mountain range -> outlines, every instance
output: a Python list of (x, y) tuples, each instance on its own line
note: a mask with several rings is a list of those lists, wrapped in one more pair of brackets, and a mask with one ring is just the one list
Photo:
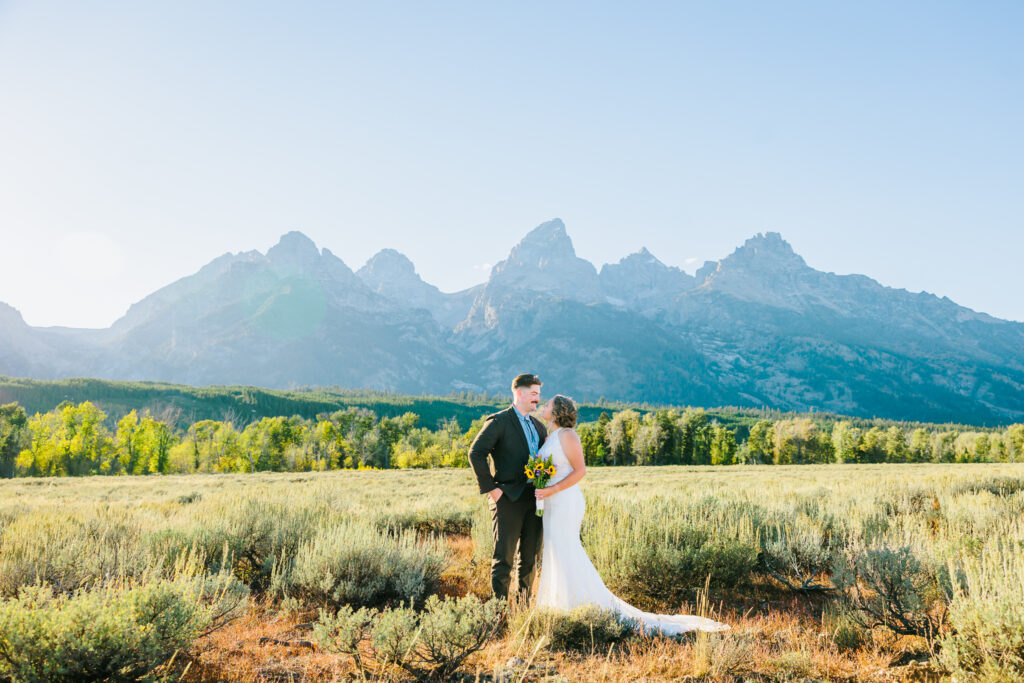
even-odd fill
[(159, 380), (192, 384), (250, 384), (269, 387), (338, 386), (439, 394), (464, 390), (503, 394), (517, 372), (534, 371), (545, 381), (545, 394), (670, 404), (727, 405), (836, 412), (860, 416), (997, 424), (1024, 419), (1024, 323), (998, 319), (928, 293), (889, 288), (864, 275), (839, 275), (811, 268), (777, 232), (758, 233), (722, 260), (706, 262), (694, 276), (664, 263), (644, 248), (600, 269), (577, 255), (562, 221), (556, 218), (532, 229), (492, 271), (484, 284), (449, 294), (422, 280), (410, 259), (390, 248), (379, 252), (357, 271), (298, 231), (285, 234), (266, 254), (255, 251), (224, 254), (194, 273), (139, 300), (110, 328), (99, 330), (28, 326), (16, 310), (0, 302), (0, 374), (46, 379), (73, 376)]

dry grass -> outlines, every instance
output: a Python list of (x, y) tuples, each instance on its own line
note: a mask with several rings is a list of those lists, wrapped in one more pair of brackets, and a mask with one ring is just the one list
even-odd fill
[[(643, 638), (606, 652), (594, 652), (580, 655), (546, 651), (537, 641), (524, 641), (512, 633), (492, 642), (468, 662), (464, 680), (557, 681), (738, 681), (743, 680), (912, 681), (939, 680), (915, 667), (892, 667), (899, 657), (880, 644), (850, 653), (841, 653), (815, 621), (799, 615), (800, 609), (793, 611), (775, 610), (749, 617), (722, 616), (735, 627), (728, 635), (699, 634), (679, 642), (668, 638)], [(359, 677), (349, 658), (332, 655), (304, 645), (310, 637), (309, 614), (272, 612), (254, 604), (248, 615), (197, 643), (195, 657), (181, 681), (203, 683), (227, 680), (254, 683), (273, 681), (342, 681)], [(392, 680), (404, 680), (400, 673)]]
[[(971, 488), (992, 478), (1024, 479), (1022, 464), (998, 465), (909, 465), (701, 468), (592, 468), (583, 486), (589, 507), (583, 538), (597, 565), (602, 552), (630, 546), (630, 538), (602, 532), (643, 524), (656, 527), (687, 517), (692, 526), (709, 525), (717, 536), (749, 540), (757, 535), (748, 515), (751, 504), (790, 520), (833, 518), (849, 522), (853, 538), (870, 533), (880, 539), (913, 546), (945, 562), (980, 553), (989, 539), (1007, 539), (1004, 561), (977, 573), (976, 581), (1008, 593), (1023, 572), (1001, 568), (1019, 559), (1024, 527), (1016, 521), (1024, 510), (1024, 492), (1003, 493)], [(830, 596), (801, 597), (754, 572), (740, 588), (712, 587), (713, 604), (660, 604), (650, 595), (638, 595), (658, 612), (711, 613), (734, 628), (725, 635), (696, 634), (680, 639), (638, 638), (609, 650), (577, 654), (553, 651), (517, 632), (506, 632), (466, 661), (463, 680), (496, 681), (939, 681), (933, 668), (916, 663), (928, 658), (927, 644), (920, 638), (896, 638), (879, 627), (858, 645), (841, 645), (824, 615)], [(205, 528), (240, 509), (240, 503), (257, 499), (254, 511), (280, 521), (279, 509), (295, 513), (295, 521), (280, 525), (290, 535), (339, 526), (345, 519), (370, 524), (401, 519), (407, 530), (426, 520), (441, 528), (483, 512), (468, 470), (336, 472), (313, 474), (201, 475), (0, 481), (0, 556), (27, 566), (36, 560), (33, 526), (54, 518), (114, 520), (141, 538), (152, 530)], [(350, 659), (321, 651), (310, 643), (316, 610), (288, 611), (266, 597), (252, 598), (244, 616), (196, 642), (189, 654), (179, 656), (173, 666), (182, 681), (343, 681), (359, 677)], [(489, 564), (470, 535), (459, 532), (438, 537), (451, 558), (439, 578), (441, 595), (489, 597)], [(70, 558), (99, 554), (99, 542), (70, 523), (55, 530)], [(2, 543), (5, 529), (32, 551), (17, 555)], [(40, 542), (48, 555), (54, 556), (53, 543)], [(105, 552), (122, 552), (112, 541)], [(704, 499), (715, 505), (694, 508)]]
[[(894, 665), (925, 652), (923, 640), (910, 638), (892, 639), (879, 630), (869, 646), (849, 652), (840, 651), (821, 622), (821, 605), (783, 592), (772, 584), (760, 584), (731, 606), (713, 613), (734, 627), (728, 634), (695, 634), (679, 640), (659, 637), (638, 638), (622, 647), (580, 654), (547, 651), (540, 641), (523, 639), (518, 633), (506, 633), (468, 660), (462, 681), (589, 681), (610, 683), (660, 681), (936, 681), (940, 678), (926, 667)], [(359, 674), (349, 658), (319, 651), (310, 640), (314, 611), (282, 612), (273, 605), (253, 601), (246, 616), (196, 643), (196, 655), (181, 680), (194, 683), (295, 681), (326, 682), (359, 679)], [(488, 570), (473, 558), (474, 547), (469, 537), (454, 534), (446, 539), (454, 558), (443, 577), (442, 593), (453, 595), (472, 593), (485, 597), (489, 594)], [(375, 680), (412, 680), (396, 671), (392, 676)], [(699, 613), (697, 606), (682, 605), (680, 611)]]

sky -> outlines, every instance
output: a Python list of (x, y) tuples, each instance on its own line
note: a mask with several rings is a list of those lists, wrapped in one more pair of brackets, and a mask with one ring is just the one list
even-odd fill
[(1024, 3), (1015, 0), (898, 2), (334, 2), (0, 2), (0, 300), (17, 308), (31, 326), (107, 327), (134, 302), (228, 251), (266, 250), (289, 230), (300, 230), (356, 269), (383, 247), (409, 255), (423, 278), (449, 292), (477, 284), (533, 226), (562, 217), (578, 254), (601, 267), (645, 246), (663, 261), (692, 273), (706, 260), (721, 259), (757, 232), (778, 231), (813, 268), (840, 273), (863, 273), (889, 286), (935, 293), (992, 315), (1024, 322), (1024, 57)]

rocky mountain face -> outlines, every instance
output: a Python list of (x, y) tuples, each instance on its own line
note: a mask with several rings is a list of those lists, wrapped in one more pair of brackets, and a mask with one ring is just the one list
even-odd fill
[(666, 266), (644, 247), (638, 252), (628, 255), (615, 264), (605, 264), (600, 271), (600, 281), (608, 303), (650, 315), (665, 310), (676, 296), (695, 287), (697, 283), (696, 278), (675, 267)]
[(423, 281), (416, 271), (413, 263), (404, 255), (394, 249), (384, 249), (371, 258), (356, 274), (370, 289), (399, 305), (427, 310), (439, 324), (446, 328), (452, 328), (467, 316), (470, 308), (481, 287), (477, 286), (451, 294), (441, 292), (438, 288)]
[(420, 279), (412, 262), (396, 250), (382, 250), (355, 273), (335, 255), (294, 231), (268, 251), (221, 255), (198, 271), (140, 300), (108, 330), (31, 328), (13, 308), (0, 304), (0, 374), (45, 378), (88, 375), (114, 379), (148, 379), (200, 384), (240, 383), (274, 387), (311, 385), (383, 388), (415, 393), (461, 390), (504, 392), (515, 373), (534, 370), (545, 380), (546, 394), (566, 393), (581, 399), (605, 398), (678, 404), (764, 406), (786, 410), (825, 410), (865, 416), (994, 423), (1024, 419), (1024, 324), (996, 319), (929, 294), (889, 288), (861, 275), (838, 275), (813, 269), (776, 233), (756, 234), (723, 260), (705, 263), (695, 277), (661, 262), (645, 248), (599, 270), (576, 254), (563, 222), (556, 218), (531, 230), (480, 286), (447, 294)]
[(540, 225), (526, 235), (520, 243), (514, 247), (508, 257), (494, 266), (487, 285), (492, 295), (510, 292), (530, 292), (587, 303), (602, 301), (604, 296), (597, 271), (591, 263), (576, 256), (574, 248), (561, 219), (555, 219)]

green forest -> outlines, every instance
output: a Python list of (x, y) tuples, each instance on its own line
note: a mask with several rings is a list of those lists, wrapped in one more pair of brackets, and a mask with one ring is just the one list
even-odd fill
[[(336, 470), (340, 469), (466, 467), (468, 448), (487, 414), (508, 405), (499, 398), (482, 396), (416, 397), (357, 391), (276, 391), (246, 387), (197, 388), (146, 382), (133, 383), (80, 380), (45, 382), (2, 378), (3, 400), (16, 394), (17, 400), (0, 406), (0, 477)], [(788, 414), (732, 408), (630, 406), (601, 403), (581, 406), (580, 436), (588, 465), (729, 465), (742, 464), (1024, 462), (1024, 423), (995, 428), (866, 420), (818, 413)]]

